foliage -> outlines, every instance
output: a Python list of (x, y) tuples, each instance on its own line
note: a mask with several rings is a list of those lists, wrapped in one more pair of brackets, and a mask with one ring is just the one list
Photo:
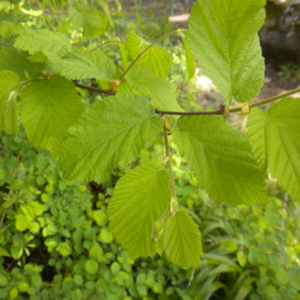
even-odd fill
[(278, 72), (278, 76), (279, 74), (281, 80), (283, 80), (290, 77), (296, 77), (299, 81), (300, 79), (300, 70), (298, 65), (291, 63), (286, 63), (282, 65), (280, 65), (280, 71)]
[[(1, 261), (0, 274), (0, 299), (48, 299), (54, 296), (58, 299), (187, 299), (206, 299), (210, 297), (218, 297), (224, 299), (288, 299), (295, 300), (300, 289), (298, 256), (299, 240), (299, 205), (286, 200), (282, 202), (274, 198), (267, 204), (235, 208), (214, 204), (203, 191), (199, 190), (195, 179), (179, 161), (176, 174), (177, 191), (180, 201), (180, 212), (168, 220), (173, 222), (174, 218), (191, 215), (193, 219), (201, 228), (204, 251), (201, 269), (183, 271), (178, 267), (167, 262), (165, 256), (133, 262), (128, 253), (115, 242), (108, 228), (107, 207), (111, 201), (111, 195), (118, 196), (118, 190), (114, 190), (114, 181), (105, 188), (94, 184), (87, 186), (63, 179), (63, 173), (48, 152), (41, 151), (37, 153), (27, 140), (22, 130), (17, 138), (10, 133), (2, 133), (1, 138), (2, 154), (0, 164), (1, 185), (0, 192), (1, 213), (0, 244)], [(114, 172), (114, 179), (122, 175), (119, 185), (131, 172), (124, 176), (119, 172)], [(155, 159), (157, 151), (145, 154)], [(180, 243), (183, 247), (189, 243)], [(183, 261), (180, 254), (179, 262)], [(138, 168), (145, 168), (145, 164)]]
[[(2, 134), (1, 139), (2, 154), (0, 163), (1, 187), (1, 213), (2, 219), (0, 241), (1, 264), (0, 275), (0, 299), (49, 299), (55, 295), (55, 299), (98, 299), (102, 297), (106, 299), (137, 299), (148, 295), (150, 299), (156, 299), (155, 295), (163, 293), (170, 286), (185, 294), (181, 287), (187, 280), (189, 275), (178, 268), (167, 263), (165, 257), (154, 261), (140, 261), (134, 267), (127, 251), (115, 244), (113, 237), (108, 227), (107, 208), (112, 192), (111, 187), (106, 190), (100, 187), (93, 194), (87, 193), (87, 187), (75, 181), (68, 181), (63, 178), (63, 173), (49, 153), (41, 151), (37, 153), (22, 132), (16, 138), (11, 134)], [(171, 277), (175, 280), (172, 284)]]
[[(283, 201), (271, 196), (269, 203), (246, 206), (230, 207), (226, 205), (217, 205), (209, 199), (207, 194), (202, 191), (197, 191), (195, 177), (188, 173), (186, 168), (178, 164), (177, 192), (181, 200), (180, 203), (199, 225), (201, 230), (203, 249), (202, 266), (195, 273), (189, 291), (195, 290), (195, 294), (190, 294), (193, 299), (201, 300), (208, 299), (249, 299), (253, 300), (264, 299), (299, 299), (299, 294), (299, 255), (298, 251), (299, 241), (299, 204), (290, 200), (285, 193)], [(277, 194), (276, 188), (269, 192), (274, 195)]]
[[(137, 160), (141, 152), (162, 130), (165, 141), (165, 157), (156, 165), (145, 163), (124, 176), (117, 186), (117, 192), (112, 199), (109, 214), (110, 228), (120, 243), (128, 249), (132, 258), (151, 256), (164, 252), (170, 261), (186, 269), (200, 265), (201, 248), (199, 231), (193, 220), (181, 209), (177, 210), (177, 197), (169, 135), (173, 135), (180, 154), (184, 157), (196, 176), (201, 188), (206, 190), (216, 201), (234, 205), (267, 202), (265, 181), (269, 171), (297, 201), (300, 197), (299, 168), (300, 145), (298, 141), (300, 100), (288, 98), (283, 95), (250, 105), (246, 104), (237, 108), (229, 107), (234, 100), (241, 103), (249, 101), (258, 94), (263, 83), (264, 65), (257, 33), (264, 20), (264, 0), (222, 1), (210, 0), (205, 2), (197, 1), (192, 10), (187, 33), (182, 30), (167, 33), (149, 43), (131, 32), (123, 42), (112, 35), (114, 22), (110, 15), (108, 6), (101, 2), (93, 8), (75, 1), (68, 9), (68, 16), (62, 25), (55, 21), (51, 23), (57, 30), (25, 24), (5, 32), (2, 36), (11, 47), (3, 47), (6, 58), (0, 65), (0, 84), (7, 86), (1, 96), (0, 129), (10, 129), (16, 133), (19, 123), (19, 113), (29, 140), (37, 149), (43, 147), (51, 152), (64, 171), (64, 180), (77, 179), (84, 183), (95, 180), (98, 184), (107, 182), (114, 168), (123, 167)], [(211, 112), (193, 112), (194, 116), (187, 116), (178, 103), (174, 87), (167, 79), (170, 68), (170, 57), (167, 51), (156, 45), (169, 35), (179, 35), (184, 37), (188, 76), (192, 77), (195, 70), (195, 58), (218, 87), (224, 99), (224, 103), (219, 110)], [(230, 112), (249, 114), (248, 136), (225, 121), (230, 117)], [(24, 216), (18, 217), (18, 230), (24, 219), (29, 218), (26, 226), (42, 214), (40, 204), (30, 204), (21, 206)], [(106, 43), (119, 43), (121, 61), (118, 65), (102, 48)], [(79, 97), (80, 88), (110, 96), (83, 103)], [(274, 103), (266, 114), (252, 107), (283, 98), (279, 103)], [(98, 273), (98, 264), (88, 261), (86, 265), (91, 275)], [(70, 247), (65, 241), (56, 251), (66, 254)], [(65, 14), (66, 2), (59, 1), (56, 8)], [(88, 42), (90, 38), (95, 39), (98, 45)], [(131, 196), (129, 187), (135, 190), (135, 194)], [(34, 72), (29, 73), (27, 66)], [(144, 209), (150, 213), (141, 213)], [(10, 10), (4, 5), (4, 10)]]

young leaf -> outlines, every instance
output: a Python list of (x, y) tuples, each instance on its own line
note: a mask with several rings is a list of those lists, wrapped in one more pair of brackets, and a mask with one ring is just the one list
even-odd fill
[(107, 80), (111, 78), (115, 71), (115, 66), (111, 59), (101, 51), (98, 49), (94, 51), (89, 51), (85, 49), (75, 49), (73, 52), (67, 55), (63, 58), (56, 57), (50, 62), (50, 66), (57, 72), (69, 79), (78, 79), (95, 78), (101, 80)]
[(84, 106), (73, 84), (69, 81), (59, 75), (52, 75), (48, 81), (44, 80), (32, 82), (21, 94), (21, 120), (23, 123), (29, 140), (36, 148), (43, 147), (51, 151), (56, 155), (60, 149), (69, 127), (78, 119), (84, 110)]
[(69, 39), (63, 34), (59, 32), (55, 32), (45, 29), (41, 29), (34, 31), (28, 28), (24, 32), (20, 33), (20, 35), (16, 40), (14, 46), (16, 48), (28, 51), (30, 54), (34, 54), (39, 51), (40, 51), (45, 55), (51, 60), (53, 58), (57, 56), (62, 56), (71, 51), (71, 43)]
[(179, 105), (176, 99), (176, 94), (173, 88), (169, 82), (155, 74), (152, 70), (143, 65), (133, 66), (130, 73), (130, 77), (127, 77), (128, 84), (134, 89), (140, 92), (144, 95), (151, 98), (152, 102), (156, 109), (174, 111), (183, 111)]
[(76, 4), (76, 7), (69, 7), (69, 16), (70, 20), (73, 24), (75, 30), (79, 31), (83, 27), (83, 35), (95, 39), (100, 35), (104, 33), (106, 29), (108, 20), (104, 14), (95, 8), (79, 4)]
[(174, 217), (169, 217), (166, 221), (164, 237), (164, 249), (167, 256), (170, 261), (184, 269), (187, 269), (191, 267), (198, 267), (200, 264), (200, 257), (202, 254), (202, 248), (201, 241), (200, 232), (196, 223), (192, 219), (186, 212), (182, 210), (178, 210)]
[(225, 98), (225, 104), (229, 105), (233, 96), (239, 102), (247, 102), (259, 93), (264, 81), (264, 65), (257, 32), (263, 23), (265, 16), (264, 8), (265, 0), (225, 0), (221, 1), (217, 0), (208, 0), (195, 2), (189, 20), (189, 30), (186, 36), (186, 39), (192, 49), (199, 64), (218, 87)]
[[(157, 75), (161, 77), (166, 79), (169, 73), (171, 60), (169, 53), (164, 49), (158, 46), (154, 45), (141, 56), (137, 61), (135, 65), (144, 65), (153, 71)], [(127, 37), (125, 44), (128, 51), (130, 60), (134, 60), (150, 43), (147, 42), (133, 33), (130, 33)]]
[(249, 115), (248, 130), (254, 152), (263, 165), (264, 162), (274, 178), (277, 178), (279, 182), (285, 189), (295, 200), (300, 201), (300, 113), (300, 98), (296, 99), (288, 97), (272, 105), (267, 113), (262, 112), (259, 108), (252, 109)]
[(12, 133), (16, 135), (18, 131), (19, 127), (19, 111), (18, 104), (16, 100), (17, 99), (12, 99), (6, 104), (5, 111), (5, 115), (4, 120), (5, 128), (11, 131)]
[(153, 257), (156, 253), (155, 243), (151, 237), (151, 233), (154, 223), (163, 215), (169, 204), (171, 196), (171, 191), (168, 174), (166, 170), (158, 170), (153, 163), (146, 163), (131, 171), (120, 179), (117, 184), (108, 208), (109, 226), (116, 239), (122, 246), (128, 250), (132, 259), (139, 257), (145, 257), (149, 256)]
[(190, 79), (195, 73), (196, 69), (196, 64), (194, 56), (192, 51), (185, 38), (184, 40), (184, 47), (186, 58), (186, 62), (188, 74), (188, 78)]
[(42, 71), (46, 65), (42, 63), (36, 63), (28, 60), (28, 53), (24, 52), (19, 52), (13, 48), (2, 48), (0, 51), (0, 70), (8, 70), (17, 73), (21, 81), (26, 80), (25, 72), (26, 70), (31, 78), (38, 78), (42, 75)]
[(162, 128), (162, 120), (155, 113), (153, 106), (144, 98), (140, 96), (131, 94), (121, 94), (95, 103), (85, 111), (78, 123), (72, 129), (65, 143), (61, 153), (60, 162), (61, 167), (65, 170), (65, 176), (68, 178), (75, 178), (81, 181), (86, 182), (91, 181), (102, 182), (108, 179), (113, 169), (119, 164), (123, 166), (135, 160), (145, 145), (154, 139)]
[(226, 122), (221, 116), (181, 116), (178, 122), (178, 127), (173, 129), (174, 139), (182, 156), (186, 158), (187, 162), (199, 180), (200, 187), (204, 189), (210, 194), (212, 198), (219, 202), (225, 202), (231, 205), (247, 204), (267, 201), (265, 189), (265, 182), (266, 174), (258, 166), (253, 155), (246, 135)]
[(0, 94), (0, 131), (5, 129), (9, 129), (6, 125), (5, 118), (7, 117), (7, 113), (6, 109), (8, 104), (7, 101), (10, 93), (16, 85), (18, 83), (19, 79), (18, 75), (16, 73), (9, 71), (0, 71), (0, 87), (1, 85)]

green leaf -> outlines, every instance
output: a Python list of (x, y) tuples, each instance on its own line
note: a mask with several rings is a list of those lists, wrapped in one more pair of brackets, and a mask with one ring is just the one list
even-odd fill
[(13, 72), (9, 71), (0, 71), (0, 87), (1, 85), (0, 94), (0, 131), (5, 129), (7, 128), (6, 124), (10, 125), (8, 120), (9, 116), (6, 114), (10, 112), (10, 103), (9, 106), (7, 101), (9, 97), (10, 92), (14, 89), (19, 80), (19, 78), (17, 74)]
[(262, 165), (266, 165), (273, 177), (278, 179), (279, 182), (285, 189), (295, 200), (300, 201), (300, 142), (299, 138), (300, 134), (300, 99), (296, 99), (288, 97), (272, 105), (266, 114), (258, 108), (252, 109), (249, 115), (248, 127), (248, 131), (253, 149), (255, 154)]
[(50, 66), (57, 72), (69, 79), (80, 80), (78, 79), (94, 78), (100, 80), (107, 80), (111, 79), (116, 69), (114, 64), (110, 58), (98, 49), (94, 51), (90, 51), (85, 49), (74, 49), (73, 52), (67, 55), (63, 58), (56, 57), (50, 62)]
[(246, 265), (247, 261), (247, 257), (244, 251), (239, 250), (237, 253), (237, 258), (239, 263), (241, 267), (244, 267)]
[(234, 241), (230, 240), (226, 240), (223, 242), (222, 243), (220, 247), (222, 249), (224, 249), (230, 252), (235, 252), (237, 249), (237, 245)]
[(169, 260), (173, 263), (179, 266), (184, 269), (187, 269), (191, 267), (198, 267), (200, 264), (200, 257), (202, 254), (202, 250), (200, 232), (196, 223), (192, 219), (186, 212), (182, 210), (178, 210), (174, 217), (170, 217), (166, 220), (164, 236), (164, 246), (165, 252)]
[(28, 59), (29, 60), (33, 62), (48, 63), (49, 61), (48, 57), (44, 55), (41, 51), (36, 52), (34, 55), (29, 56)]
[(36, 216), (38, 216), (42, 214), (44, 210), (43, 205), (36, 201), (33, 201), (35, 202), (25, 203), (21, 204), (20, 207), (22, 211), (26, 217), (29, 221), (33, 221), (34, 220)]
[(276, 273), (276, 277), (280, 283), (284, 285), (288, 283), (289, 279), (289, 277), (287, 271), (283, 269), (279, 270)]
[(271, 299), (275, 297), (276, 294), (278, 294), (278, 292), (273, 285), (267, 285), (269, 286), (265, 286), (267, 287), (265, 288), (268, 295)]
[(69, 256), (72, 252), (72, 250), (70, 246), (66, 243), (60, 243), (56, 249), (56, 251), (57, 251), (63, 256)]
[(225, 98), (225, 103), (229, 105), (233, 96), (237, 102), (246, 102), (250, 100), (259, 93), (264, 81), (264, 64), (257, 32), (263, 23), (265, 16), (264, 8), (266, 0), (247, 0), (243, 1), (237, 0), (209, 0), (195, 2), (189, 18), (189, 29), (186, 35), (186, 39), (194, 53), (199, 65), (204, 69), (206, 74), (217, 86)]
[(15, 299), (18, 295), (18, 289), (17, 288), (13, 288), (10, 292), (10, 298), (11, 300)]
[(90, 7), (79, 4), (76, 4), (75, 8), (70, 6), (68, 12), (70, 20), (74, 26), (75, 30), (80, 31), (83, 27), (83, 35), (86, 37), (90, 37), (94, 39), (105, 32), (108, 24), (107, 23), (108, 21), (104, 14), (95, 8)]
[(120, 271), (120, 267), (119, 263), (115, 262), (113, 262), (111, 266), (111, 270), (114, 275), (118, 273)]
[(196, 69), (196, 64), (194, 56), (192, 51), (185, 38), (184, 41), (184, 47), (186, 58), (186, 62), (188, 74), (188, 78), (190, 79), (195, 73)]
[(84, 106), (73, 84), (64, 78), (58, 75), (52, 75), (49, 80), (45, 80), (32, 82), (26, 90), (21, 93), (21, 120), (23, 123), (29, 140), (36, 148), (43, 147), (51, 151), (56, 155), (60, 149), (63, 141), (71, 124), (73, 124), (80, 116), (84, 109)]
[(231, 205), (247, 204), (267, 201), (265, 186), (266, 173), (258, 167), (251, 150), (247, 136), (242, 132), (232, 126), (220, 116), (181, 116), (178, 122), (178, 127), (173, 129), (174, 139), (179, 148), (180, 154), (186, 158), (187, 162), (199, 180), (200, 187), (206, 190), (213, 199), (221, 203), (225, 202)]
[(71, 51), (71, 43), (69, 39), (63, 34), (59, 32), (54, 32), (47, 29), (41, 29), (34, 31), (28, 28), (24, 30), (16, 40), (14, 46), (19, 49), (27, 51), (31, 54), (35, 54), (35, 53), (40, 51), (50, 59), (58, 56), (62, 56)]
[(18, 290), (21, 292), (28, 292), (26, 291), (30, 288), (29, 287), (28, 283), (24, 282), (22, 282), (18, 284)]
[(26, 216), (22, 214), (17, 214), (15, 218), (16, 222), (16, 224), (15, 225), (17, 230), (22, 232), (23, 231), (29, 228), (30, 220), (28, 220)]
[(60, 159), (60, 165), (65, 171), (65, 177), (79, 180), (85, 182), (91, 181), (102, 182), (108, 179), (112, 171), (118, 164), (123, 166), (135, 160), (138, 156), (143, 147), (153, 140), (162, 128), (162, 120), (156, 115), (153, 107), (146, 99), (140, 96), (131, 94), (121, 94), (95, 103), (85, 111), (78, 123), (72, 129), (63, 147)]
[(168, 81), (162, 78), (157, 75), (150, 69), (143, 65), (139, 65), (133, 67), (130, 72), (130, 77), (127, 77), (127, 79), (129, 86), (145, 95), (145, 96), (150, 97), (155, 108), (160, 110), (175, 111), (183, 111), (179, 105), (177, 101), (177, 97), (174, 89)]
[[(0, 256), (8, 256), (9, 258), (10, 255), (6, 250), (1, 247), (0, 248)], [(0, 285), (4, 285), (5, 284), (1, 284), (1, 277), (0, 279)]]
[[(169, 53), (164, 49), (158, 46), (154, 45), (141, 56), (134, 65), (145, 65), (150, 69), (157, 75), (161, 77), (166, 79), (169, 73), (171, 60)], [(128, 51), (130, 60), (133, 61), (146, 47), (151, 44), (147, 42), (133, 33), (130, 33), (126, 39), (125, 45)]]
[(105, 243), (111, 243), (113, 241), (113, 237), (111, 232), (106, 228), (102, 228), (101, 231), (100, 235), (101, 237), (101, 241)]
[(96, 272), (98, 271), (98, 263), (96, 261), (92, 260), (88, 260), (85, 265), (85, 268), (87, 272), (93, 275), (97, 273)]
[(89, 251), (89, 257), (92, 259), (96, 259), (100, 258), (103, 254), (103, 250), (99, 245), (95, 245), (91, 247)]
[(46, 65), (42, 63), (31, 62), (33, 61), (28, 60), (28, 53), (24, 52), (19, 52), (13, 48), (2, 48), (0, 51), (0, 70), (8, 70), (16, 73), (19, 75), (20, 81), (26, 80), (25, 72), (26, 70), (30, 78), (38, 78), (42, 75), (42, 71)]
[(139, 257), (145, 257), (149, 256), (153, 257), (156, 253), (155, 247), (155, 243), (151, 238), (151, 232), (155, 221), (161, 218), (168, 206), (171, 198), (171, 192), (168, 174), (166, 170), (158, 170), (153, 163), (147, 163), (140, 166), (123, 176), (118, 182), (108, 208), (109, 225), (112, 232), (117, 240), (129, 253), (132, 259)]
[(19, 125), (19, 110), (17, 101), (14, 99), (12, 99), (8, 102), (7, 103), (5, 109), (5, 115), (4, 120), (5, 128), (11, 131), (16, 135), (18, 131)]
[(143, 284), (146, 280), (146, 274), (142, 273), (143, 274), (139, 274), (136, 278), (136, 284), (138, 285), (139, 284)]
[(20, 259), (21, 255), (22, 257), (23, 252), (23, 248), (19, 246), (14, 246), (14, 245), (10, 247), (10, 250), (12, 258), (14, 258), (16, 260)]
[(97, 224), (97, 225), (102, 226), (106, 224), (107, 220), (106, 214), (104, 212), (100, 210), (97, 210), (93, 212), (93, 216)]
[(147, 288), (146, 286), (142, 284), (143, 285), (137, 285), (136, 287), (138, 292), (140, 296), (147, 296)]
[(74, 276), (74, 281), (76, 285), (81, 286), (83, 285), (83, 279), (81, 275), (77, 274), (75, 275)]

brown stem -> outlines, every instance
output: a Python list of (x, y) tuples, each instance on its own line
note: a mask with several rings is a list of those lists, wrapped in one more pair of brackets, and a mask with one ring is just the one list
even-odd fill
[[(220, 110), (213, 111), (207, 112), (179, 112), (169, 111), (165, 111), (157, 110), (156, 108), (156, 113), (164, 115), (166, 114), (167, 115), (221, 115), (224, 113)], [(265, 104), (273, 101), (278, 100), (293, 94), (300, 92), (300, 88), (298, 88), (288, 92), (265, 100), (249, 105), (249, 108), (251, 108)], [(238, 112), (242, 111), (242, 105), (241, 107), (230, 109), (229, 108), (229, 112)]]
[(101, 93), (109, 95), (115, 95), (116, 93), (115, 91), (110, 89), (106, 90), (100, 89), (101, 88), (92, 87), (80, 84), (76, 82), (73, 82), (76, 86), (87, 90), (93, 91), (99, 93)]
[(156, 113), (164, 115), (166, 114), (169, 115), (221, 115), (224, 113), (220, 110), (207, 112), (183, 112), (167, 111), (163, 111), (155, 109)]

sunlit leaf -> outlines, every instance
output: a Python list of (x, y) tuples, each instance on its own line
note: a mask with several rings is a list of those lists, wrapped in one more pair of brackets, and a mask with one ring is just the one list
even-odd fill
[(162, 217), (169, 204), (171, 197), (171, 189), (169, 183), (169, 177), (166, 170), (158, 170), (153, 163), (148, 163), (138, 167), (121, 178), (117, 184), (114, 194), (109, 204), (108, 215), (110, 223), (110, 228), (118, 242), (120, 242), (124, 248), (128, 250), (132, 259), (139, 257), (145, 257), (149, 256), (153, 257), (156, 253), (155, 243), (151, 237), (151, 233), (155, 221)]

